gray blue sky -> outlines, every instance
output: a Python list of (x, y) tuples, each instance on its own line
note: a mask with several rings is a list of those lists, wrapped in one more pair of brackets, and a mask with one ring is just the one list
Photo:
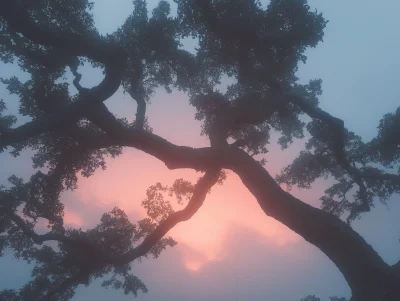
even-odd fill
[[(350, 291), (342, 276), (326, 256), (286, 228), (262, 214), (254, 199), (242, 186), (236, 175), (229, 174), (226, 185), (216, 188), (196, 217), (173, 230), (172, 235), (178, 239), (178, 246), (165, 252), (158, 260), (146, 260), (134, 266), (136, 274), (148, 285), (149, 293), (138, 295), (138, 300), (150, 301), (161, 300), (209, 300), (296, 301), (309, 294), (315, 294), (326, 300), (332, 295), (349, 296)], [(400, 20), (398, 16), (400, 2), (396, 0), (358, 0), (348, 1), (309, 0), (310, 5), (322, 12), (329, 22), (325, 31), (324, 42), (315, 49), (309, 50), (307, 64), (301, 66), (298, 75), (303, 82), (316, 78), (323, 78), (323, 94), (320, 100), (322, 108), (345, 121), (347, 127), (367, 140), (376, 135), (379, 118), (399, 106), (400, 96), (397, 81), (400, 77)], [(170, 171), (161, 163), (147, 155), (134, 150), (126, 150), (124, 155), (109, 163), (109, 168), (88, 179), (80, 179), (78, 191), (67, 193), (63, 196), (71, 225), (86, 227), (95, 224), (102, 213), (117, 205), (126, 210), (132, 221), (144, 215), (139, 202), (144, 198), (146, 188), (157, 180), (167, 184), (177, 177), (183, 176), (194, 180), (198, 175), (187, 171)], [(200, 135), (200, 125), (194, 119), (194, 110), (188, 105), (187, 96), (178, 92), (167, 94), (160, 90), (154, 97), (148, 110), (148, 118), (155, 133), (177, 144), (199, 146), (208, 144)], [(389, 208), (380, 205), (361, 220), (354, 223), (354, 227), (379, 253), (391, 265), (400, 259), (400, 224), (397, 220), (400, 210), (399, 196), (395, 196), (389, 202)], [(102, 33), (111, 32), (122, 24), (133, 8), (131, 0), (95, 0), (94, 14), (97, 26)], [(22, 262), (16, 261), (9, 255), (0, 260), (0, 265), (5, 272), (0, 273), (0, 288), (18, 288), (29, 278), (30, 268)], [(28, 177), (32, 170), (28, 153), (14, 161), (7, 154), (1, 154), (0, 185), (11, 174)], [(124, 296), (121, 291), (105, 290), (96, 282), (88, 288), (80, 286), (74, 300), (130, 300), (133, 296)], [(132, 119), (135, 112), (135, 103), (120, 92), (105, 103), (117, 114)], [(296, 147), (284, 152), (274, 146), (268, 156), (276, 163), (267, 166), (273, 175), (289, 162), (297, 151)], [(310, 191), (293, 190), (295, 195), (305, 201), (316, 206), (326, 184), (319, 180)], [(88, 67), (83, 69), (83, 84), (90, 86), (101, 80), (100, 73)], [(2, 66), (0, 76), (21, 75), (15, 66)], [(11, 103), (16, 99), (8, 96), (3, 86), (0, 86), (0, 97)], [(156, 0), (150, 0), (149, 6), (154, 7)], [(11, 106), (11, 111), (16, 109), (15, 102)], [(143, 174), (152, 174), (143, 180)], [(243, 213), (239, 218), (237, 212)]]

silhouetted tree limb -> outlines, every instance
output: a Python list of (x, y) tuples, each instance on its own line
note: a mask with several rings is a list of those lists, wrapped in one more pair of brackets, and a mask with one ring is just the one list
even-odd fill
[(55, 115), (49, 115), (45, 118), (29, 122), (15, 129), (12, 129), (2, 132), (0, 136), (0, 147), (5, 147), (9, 145), (23, 141), (47, 131), (56, 129), (66, 123), (70, 124), (77, 121), (86, 115), (96, 104), (100, 104), (114, 94), (120, 83), (120, 77), (110, 76), (106, 76), (102, 83), (98, 87), (93, 88), (81, 95), (80, 100), (77, 101), (68, 106), (65, 110)]
[(55, 233), (51, 233), (40, 235), (35, 233), (34, 230), (29, 227), (24, 220), (14, 213), (10, 213), (8, 216), (21, 230), (37, 244), (42, 244), (43, 242), (50, 241), (58, 241), (67, 243), (74, 242), (71, 239), (61, 234)]
[(121, 84), (122, 74), (126, 56), (122, 48), (109, 42), (105, 42), (102, 38), (86, 37), (58, 32), (52, 32), (39, 27), (30, 17), (15, 1), (3, 0), (0, 3), (0, 14), (8, 23), (15, 30), (35, 42), (39, 44), (60, 48), (71, 55), (81, 56), (85, 56), (101, 63), (105, 64), (105, 76), (102, 82), (96, 87), (82, 91), (78, 100), (63, 110), (54, 115), (48, 115), (44, 118), (29, 122), (15, 129), (10, 129), (1, 133), (0, 138), (0, 147), (5, 147), (11, 144), (23, 141), (27, 139), (65, 124), (66, 122), (70, 124), (82, 118), (89, 109), (89, 112), (94, 105), (100, 104), (113, 95)]
[[(200, 179), (186, 208), (170, 215), (145, 236), (141, 244), (131, 250), (124, 239), (134, 227), (118, 209), (103, 220), (120, 222), (125, 228), (121, 240), (122, 247), (105, 256), (88, 241), (67, 236), (65, 230), (41, 235), (36, 234), (30, 225), (12, 211), (0, 212), (3, 219), (7, 215), (23, 234), (38, 244), (53, 240), (83, 251), (84, 255), (76, 274), (65, 267), (53, 291), (48, 292), (48, 297), (57, 295), (80, 283), (88, 283), (91, 275), (105, 271), (111, 266), (119, 268), (146, 254), (177, 223), (188, 219), (200, 208), (208, 191), (218, 180), (219, 171), (224, 168), (234, 171), (257, 200), (264, 213), (281, 222), (325, 253), (337, 266), (352, 289), (354, 301), (376, 301), (385, 293), (390, 292), (390, 301), (397, 301), (400, 294), (398, 264), (391, 267), (385, 263), (366, 241), (348, 225), (333, 215), (315, 208), (285, 192), (262, 166), (247, 153), (238, 147), (247, 147), (254, 139), (249, 136), (267, 122), (286, 128), (287, 139), (302, 138), (303, 123), (296, 116), (303, 113), (329, 127), (332, 135), (331, 141), (323, 141), (326, 147), (321, 156), (334, 157), (351, 181), (346, 178), (343, 184), (343, 198), (355, 182), (359, 187), (362, 206), (352, 206), (349, 221), (359, 212), (369, 210), (365, 184), (373, 181), (393, 184), (389, 194), (398, 191), (399, 176), (377, 170), (358, 168), (346, 153), (348, 136), (343, 121), (328, 114), (311, 101), (296, 92), (295, 70), (307, 47), (313, 47), (321, 40), (326, 22), (320, 14), (310, 12), (307, 1), (271, 1), (272, 12), (261, 9), (255, 1), (235, 1), (230, 7), (226, 1), (190, 0), (178, 0), (178, 20), (168, 19), (170, 6), (163, 0), (154, 11), (155, 19), (149, 20), (145, 1), (135, 1), (135, 10), (121, 30), (107, 38), (101, 38), (86, 22), (87, 32), (81, 34), (65, 26), (63, 30), (54, 30), (34, 21), (29, 8), (20, 7), (21, 1), (0, 0), (0, 15), (12, 32), (9, 37), (19, 40), (20, 34), (34, 44), (51, 48), (65, 60), (64, 64), (57, 63), (54, 55), (46, 62), (45, 54), (25, 47), (22, 42), (11, 54), (32, 60), (23, 66), (40, 65), (48, 73), (57, 66), (69, 66), (75, 78), (73, 82), (79, 93), (77, 99), (53, 113), (46, 102), (38, 100), (39, 106), (45, 112), (44, 116), (32, 114), (34, 121), (11, 130), (12, 119), (1, 116), (3, 124), (0, 135), (0, 148), (17, 144), (46, 133), (64, 134), (73, 140), (70, 148), (54, 148), (51, 159), (57, 157), (48, 176), (38, 173), (39, 181), (45, 179), (54, 187), (58, 185), (67, 169), (89, 152), (114, 146), (134, 147), (161, 160), (169, 169), (188, 168), (205, 171), (205, 176)], [(146, 101), (156, 85), (172, 85), (189, 90), (192, 104), (197, 105), (197, 118), (205, 121), (204, 131), (210, 139), (212, 147), (196, 148), (175, 145), (158, 136), (143, 130), (145, 122)], [(126, 125), (109, 111), (103, 102), (116, 92), (122, 81), (125, 89), (138, 104), (134, 126)], [(105, 77), (98, 86), (88, 89), (81, 86), (77, 62), (77, 56), (82, 56), (104, 66)], [(238, 89), (245, 105), (240, 107), (240, 98), (233, 99), (219, 93), (211, 93), (223, 72), (234, 75), (239, 82), (233, 89)], [(28, 206), (27, 215), (34, 218), (43, 216), (51, 221), (54, 217), (43, 208), (41, 199), (43, 187), (39, 185), (38, 192), (25, 202)], [(190, 56), (178, 51), (179, 36), (198, 36), (200, 40), (198, 55)], [(384, 140), (394, 140), (385, 131), (396, 129), (396, 114), (382, 125)], [(163, 50), (151, 46), (148, 29), (166, 44)], [(95, 129), (87, 132), (78, 126), (78, 121), (85, 117)], [(195, 101), (199, 96), (212, 104), (204, 110)], [(268, 144), (269, 128), (264, 126), (261, 144)], [(50, 139), (33, 143), (34, 147), (55, 143)], [(275, 116), (289, 114), (291, 126)], [(175, 82), (172, 75), (193, 74), (193, 78), (180, 78)], [(255, 94), (262, 95), (263, 103), (252, 102)], [(13, 183), (23, 190), (22, 180), (13, 178)], [(192, 63), (197, 66), (190, 73), (183, 70)], [(52, 214), (61, 216), (63, 210), (58, 207)], [(226, 140), (229, 136), (237, 141), (229, 146)], [(102, 240), (97, 228), (90, 233)], [(3, 61), (10, 61), (9, 53), (3, 54)], [(144, 72), (144, 64), (149, 64), (151, 70)], [(157, 77), (146, 86), (149, 77)], [(17, 245), (19, 255), (25, 249)], [(14, 83), (9, 89), (14, 90), (19, 83)], [(68, 21), (78, 22), (76, 15)], [(62, 2), (54, 1), (60, 10)], [(46, 200), (43, 205), (54, 205)], [(0, 114), (5, 107), (1, 102)], [(41, 272), (47, 275), (46, 266)], [(230, 30), (235, 25), (238, 30)], [(319, 93), (309, 93), (312, 97)], [(2, 210), (7, 206), (2, 203)]]
[(173, 213), (160, 223), (154, 231), (145, 238), (141, 244), (125, 254), (116, 258), (109, 260), (115, 265), (122, 265), (127, 264), (144, 255), (165, 235), (178, 223), (189, 220), (200, 208), (202, 206), (208, 192), (211, 188), (218, 180), (220, 172), (220, 169), (216, 168), (212, 168), (206, 172), (204, 176), (198, 181), (194, 188), (193, 194), (187, 205), (184, 209)]
[(263, 168), (245, 152), (235, 148), (226, 148), (222, 149), (208, 148), (193, 149), (189, 147), (177, 146), (156, 135), (139, 130), (125, 128), (120, 126), (109, 142), (122, 146), (129, 146), (134, 147), (154, 156), (163, 161), (169, 169), (184, 168), (192, 168), (200, 170), (205, 170), (217, 165), (235, 171), (257, 199), (265, 213), (280, 221), (297, 233), (321, 249), (326, 255), (332, 259), (344, 275), (349, 284), (353, 289), (354, 296), (366, 292), (365, 286), (375, 291), (392, 285), (389, 277), (392, 273), (390, 269), (370, 246), (353, 230), (337, 218), (316, 208), (311, 207), (282, 190), (264, 168)]
[[(177, 146), (153, 134), (133, 129), (126, 129), (121, 127), (115, 138), (116, 144), (135, 147), (162, 160), (170, 169), (181, 168), (192, 168), (204, 170), (218, 164), (223, 168), (231, 169), (239, 175), (244, 183), (257, 198), (265, 213), (277, 219), (318, 247), (329, 257), (333, 260), (345, 276), (351, 287), (367, 286), (373, 288), (377, 286), (383, 287), (390, 284), (389, 277), (391, 273), (389, 268), (372, 248), (353, 230), (337, 218), (318, 209), (312, 207), (291, 196), (280, 188), (266, 170), (244, 152), (234, 148), (221, 149), (207, 148), (194, 149), (189, 147)], [(375, 278), (378, 273), (382, 280)], [(365, 272), (360, 268), (365, 267)], [(348, 248), (347, 252), (342, 248)]]
[[(287, 92), (292, 90), (290, 86), (284, 87), (285, 82), (278, 77), (272, 70), (265, 71), (269, 66), (255, 67), (254, 66), (249, 54), (259, 52), (265, 55), (274, 42), (286, 40), (290, 34), (284, 31), (274, 33), (272, 32), (259, 34), (253, 33), (244, 26), (243, 32), (234, 32), (227, 29), (223, 19), (217, 14), (217, 4), (207, 0), (194, 0), (190, 3), (200, 12), (195, 16), (199, 19), (192, 22), (202, 24), (221, 41), (226, 42), (232, 40), (236, 48), (231, 51), (236, 53), (239, 71), (238, 80), (244, 83), (252, 83), (258, 81), (267, 84), (271, 91), (271, 97), (275, 100), (264, 99), (265, 102), (269, 101), (268, 106), (272, 107), (267, 110), (253, 110), (250, 115), (244, 110), (240, 108), (231, 110), (231, 112), (227, 112), (220, 118), (224, 118), (216, 128), (222, 128), (221, 124), (228, 124), (228, 128), (234, 125), (246, 124), (259, 124), (263, 122), (285, 103), (292, 103), (299, 107), (303, 112), (312, 118), (319, 120), (328, 125), (333, 134), (334, 140), (329, 146), (333, 151), (337, 161), (344, 170), (352, 177), (359, 187), (362, 204), (358, 205), (354, 204), (347, 222), (351, 222), (360, 212), (370, 211), (370, 203), (368, 199), (366, 187), (357, 169), (348, 159), (345, 153), (346, 133), (343, 120), (334, 117), (317, 106), (312, 104), (297, 93)], [(296, 39), (295, 35), (290, 38)], [(291, 49), (292, 53), (297, 50)], [(229, 116), (227, 121), (226, 119), (227, 114)], [(256, 18), (256, 14), (252, 17)], [(258, 9), (254, 7), (255, 11)]]
[(17, 1), (9, 0), (0, 0), (0, 9), (1, 15), (14, 30), (21, 33), (29, 39), (36, 43), (61, 49), (73, 56), (81, 56), (88, 57), (96, 61), (106, 65), (110, 65), (109, 68), (117, 63), (122, 64), (125, 58), (125, 56), (121, 48), (117, 45), (105, 41), (99, 36), (84, 36), (67, 32), (54, 31), (40, 26), (38, 23), (33, 21), (31, 17), (24, 8)]
[[(338, 162), (354, 180), (359, 187), (362, 201), (362, 205), (358, 206), (354, 206), (347, 221), (350, 222), (361, 212), (370, 211), (370, 207), (365, 185), (359, 172), (355, 166), (352, 166), (347, 157), (345, 152), (346, 136), (346, 131), (343, 120), (334, 117), (318, 107), (313, 105), (299, 95), (294, 93), (288, 94), (285, 95), (283, 88), (279, 87), (280, 92), (291, 102), (299, 106), (303, 112), (304, 112), (310, 117), (321, 121), (327, 124), (333, 133), (334, 140), (330, 146), (333, 150), (336, 158)], [(276, 80), (273, 85), (275, 86), (280, 85)]]
[(136, 70), (135, 74), (131, 77), (130, 82), (130, 86), (128, 90), (129, 95), (137, 102), (137, 110), (136, 115), (135, 126), (139, 129), (143, 129), (144, 124), (145, 120), (146, 108), (146, 102), (140, 90), (139, 85), (143, 77), (143, 68), (142, 63), (139, 59), (135, 59), (133, 66)]
[(87, 256), (87, 263), (81, 266), (78, 273), (74, 276), (68, 278), (48, 293), (42, 300), (50, 300), (54, 296), (69, 288), (70, 286), (82, 283), (87, 283), (91, 274), (97, 269), (101, 269), (110, 265), (118, 267), (128, 264), (140, 257), (145, 256), (167, 233), (170, 230), (178, 223), (190, 219), (198, 210), (202, 206), (207, 194), (211, 188), (218, 180), (220, 173), (220, 169), (210, 169), (198, 182), (195, 186), (192, 196), (184, 209), (173, 213), (160, 223), (150, 234), (146, 236), (142, 243), (136, 247), (122, 255), (111, 257), (106, 257), (96, 249), (96, 247), (84, 239), (76, 239), (57, 233), (50, 233), (39, 235), (33, 229), (27, 225), (25, 221), (13, 212), (9, 212), (7, 215), (21, 230), (37, 244), (41, 244), (48, 241), (57, 241), (68, 245), (73, 248), (82, 250), (91, 254)]
[(131, 88), (130, 95), (137, 103), (137, 109), (135, 122), (135, 126), (139, 129), (143, 129), (144, 124), (145, 122), (146, 106), (147, 106), (145, 101), (142, 96), (140, 96), (138, 92), (135, 92), (133, 88)]
[(236, 148), (217, 149), (213, 148), (200, 148), (196, 149), (175, 145), (151, 133), (139, 132), (135, 130), (126, 130), (125, 134), (120, 135), (120, 145), (132, 146), (156, 157), (164, 162), (169, 169), (184, 168), (191, 168), (203, 170), (219, 164), (222, 168), (230, 169), (237, 173), (247, 187), (257, 199), (265, 213), (281, 222), (323, 251), (338, 267), (345, 277), (353, 291), (353, 295), (361, 300), (365, 297), (370, 296), (370, 292), (395, 288), (392, 278), (393, 272), (390, 268), (361, 236), (335, 216), (313, 207), (292, 196), (281, 188), (261, 165), (244, 152)]
[(400, 185), (400, 175), (388, 173), (375, 173), (361, 172), (360, 175), (362, 178), (367, 179), (375, 179), (381, 181), (389, 181), (397, 185)]
[(75, 78), (74, 77), (73, 83), (75, 87), (80, 93), (84, 92), (84, 88), (80, 85), (80, 81), (82, 77), (82, 76), (78, 71), (79, 62), (73, 62), (75, 63), (71, 63), (70, 66), (71, 73), (73, 74)]

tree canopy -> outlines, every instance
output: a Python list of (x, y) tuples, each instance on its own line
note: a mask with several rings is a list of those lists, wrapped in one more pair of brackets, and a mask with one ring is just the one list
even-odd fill
[[(3, 63), (18, 65), (30, 77), (26, 81), (13, 77), (0, 79), (10, 93), (19, 97), (19, 114), (30, 118), (26, 124), (15, 126), (17, 118), (7, 113), (7, 101), (0, 101), (0, 150), (18, 157), (23, 150), (30, 149), (34, 152), (32, 160), (37, 172), (27, 181), (10, 174), (9, 183), (0, 190), (0, 254), (11, 249), (15, 257), (34, 263), (33, 279), (19, 290), (5, 290), (0, 293), (1, 300), (70, 300), (79, 284), (89, 285), (93, 279), (104, 278), (103, 286), (121, 289), (127, 294), (147, 291), (145, 284), (131, 272), (130, 262), (151, 256), (157, 258), (165, 248), (174, 246), (176, 242), (165, 234), (178, 223), (190, 219), (202, 205), (212, 186), (224, 183), (226, 169), (235, 172), (257, 200), (263, 212), (285, 225), (326, 254), (340, 270), (352, 290), (352, 301), (399, 301), (399, 264), (390, 267), (351, 226), (351, 222), (371, 210), (377, 202), (386, 202), (389, 197), (400, 192), (400, 108), (382, 117), (377, 137), (368, 142), (346, 128), (345, 122), (319, 108), (319, 97), (322, 93), (322, 80), (318, 78), (302, 85), (296, 75), (299, 63), (308, 60), (304, 52), (322, 42), (327, 22), (321, 13), (311, 10), (306, 0), (271, 0), (266, 7), (256, 0), (174, 0), (178, 12), (173, 15), (169, 2), (161, 0), (151, 13), (145, 0), (134, 0), (134, 10), (118, 30), (103, 37), (96, 29), (91, 12), (93, 4), (87, 0), (0, 0), (0, 58)], [(63, 191), (77, 189), (78, 173), (88, 178), (99, 169), (106, 169), (106, 158), (116, 158), (127, 147), (138, 149), (162, 161), (169, 169), (190, 168), (204, 173), (195, 184), (179, 178), (170, 188), (159, 183), (150, 187), (142, 204), (149, 216), (133, 224), (122, 209), (116, 208), (104, 214), (96, 227), (85, 231), (64, 226), (64, 206), (60, 198)], [(210, 140), (210, 147), (195, 148), (173, 144), (154, 133), (146, 116), (146, 105), (159, 87), (181, 90), (188, 95), (190, 103), (196, 110), (195, 118), (202, 122), (202, 134)], [(306, 139), (305, 149), (274, 179), (264, 166), (272, 133), (278, 133), (281, 149), (287, 149), (295, 140)], [(321, 209), (315, 208), (296, 198), (283, 188), (294, 186), (310, 189), (317, 178), (334, 178), (334, 183), (321, 198)], [(138, 104), (134, 122), (115, 117), (104, 103), (120, 88)], [(99, 85), (89, 88), (82, 86), (80, 68), (87, 63), (102, 69), (104, 77)], [(194, 38), (199, 42), (194, 54), (181, 47), (186, 37)], [(38, 235), (34, 229), (39, 219), (48, 220), (49, 231)], [(224, 75), (234, 80), (225, 93), (217, 89)], [(175, 212), (168, 200), (172, 196), (185, 205), (184, 209)], [(73, 76), (74, 94), (65, 75), (70, 71)], [(302, 300), (320, 300), (312, 295)], [(333, 296), (330, 300), (344, 300)]]

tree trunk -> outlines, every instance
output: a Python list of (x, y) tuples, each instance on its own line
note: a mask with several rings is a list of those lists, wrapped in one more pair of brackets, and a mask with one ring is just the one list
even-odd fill
[(284, 191), (261, 165), (242, 150), (235, 147), (219, 148), (201, 148), (197, 149), (175, 145), (155, 135), (149, 133), (127, 130), (125, 134), (119, 138), (124, 141), (120, 145), (130, 146), (142, 150), (164, 162), (169, 169), (190, 168), (205, 170), (210, 167), (215, 166), (231, 170), (238, 174), (244, 184), (255, 197), (265, 213), (282, 223), (324, 252), (336, 265), (344, 276), (352, 291), (352, 301), (400, 301), (400, 293), (400, 272), (386, 264), (373, 248), (356, 232), (348, 225), (335, 216), (307, 204)]
[(256, 198), (263, 211), (268, 215), (281, 222), (292, 230), (317, 247), (332, 260), (343, 274), (353, 293), (352, 301), (400, 301), (400, 279), (394, 269), (384, 262), (374, 249), (356, 232), (348, 225), (335, 216), (306, 204), (283, 190), (260, 164), (243, 152), (230, 169), (237, 173), (244, 184)]

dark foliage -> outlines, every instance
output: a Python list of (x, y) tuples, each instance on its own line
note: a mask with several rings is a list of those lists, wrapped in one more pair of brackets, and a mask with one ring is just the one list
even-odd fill
[[(398, 300), (398, 267), (389, 267), (349, 224), (379, 201), (384, 202), (400, 191), (399, 161), (400, 155), (400, 109), (382, 117), (377, 137), (368, 142), (346, 129), (343, 121), (320, 109), (318, 97), (322, 94), (322, 80), (316, 79), (304, 85), (299, 83), (296, 74), (299, 62), (306, 62), (305, 50), (321, 43), (327, 22), (319, 11), (312, 11), (306, 0), (272, 0), (265, 9), (257, 0), (174, 0), (179, 10), (174, 18), (169, 2), (163, 1), (149, 14), (145, 0), (133, 0), (134, 11), (114, 33), (102, 37), (95, 27), (91, 11), (93, 4), (87, 0), (0, 0), (0, 58), (3, 63), (16, 64), (30, 76), (26, 82), (16, 77), (0, 79), (5, 88), (19, 98), (19, 113), (32, 121), (15, 128), (16, 117), (8, 115), (5, 101), (0, 100), (0, 152), (9, 152), (16, 158), (25, 148), (33, 151), (33, 167), (39, 170), (26, 182), (15, 176), (10, 177), (8, 186), (0, 190), (0, 254), (10, 250), (15, 257), (34, 263), (33, 279), (18, 291), (6, 290), (0, 293), (0, 300), (69, 300), (79, 284), (89, 285), (94, 278), (106, 278), (102, 286), (123, 289), (125, 294), (148, 291), (145, 284), (131, 272), (130, 262), (149, 256), (157, 258), (166, 247), (175, 245), (173, 238), (163, 238), (177, 223), (190, 219), (201, 206), (212, 186), (226, 179), (224, 169), (234, 170), (257, 199), (263, 211), (284, 224), (320, 249), (338, 266), (352, 289), (354, 301)], [(142, 204), (149, 217), (132, 224), (123, 210), (116, 208), (104, 214), (96, 227), (87, 230), (66, 228), (63, 222), (64, 206), (60, 198), (63, 191), (77, 188), (77, 173), (89, 178), (97, 169), (106, 169), (106, 160), (120, 155), (123, 147), (135, 147), (163, 161), (170, 169), (190, 168), (205, 172), (195, 185), (179, 178), (170, 188), (159, 183), (150, 187)], [(146, 105), (158, 87), (185, 91), (196, 110), (195, 119), (202, 121), (202, 134), (209, 138), (211, 147), (198, 149), (174, 145), (153, 133), (146, 117)], [(308, 137), (305, 150), (274, 179), (262, 166), (265, 162), (272, 132), (278, 132), (281, 149), (288, 148), (294, 140)], [(322, 210), (311, 207), (282, 190), (278, 184), (309, 189), (317, 178), (329, 178), (335, 181), (321, 198)], [(103, 103), (120, 88), (137, 102), (137, 111), (133, 123), (116, 118)], [(80, 68), (86, 62), (103, 69), (104, 78), (100, 84), (91, 88), (82, 87)], [(182, 38), (193, 37), (199, 41), (195, 54), (182, 50)], [(39, 219), (45, 219), (49, 226), (48, 233), (40, 235), (34, 231)], [(224, 93), (217, 86), (226, 75), (234, 81)], [(180, 204), (187, 202), (185, 209), (176, 212), (168, 199), (174, 197)], [(68, 70), (72, 73), (76, 94), (72, 94), (67, 79)], [(317, 301), (316, 296), (308, 296), (302, 301)], [(330, 301), (345, 301), (333, 296)]]

